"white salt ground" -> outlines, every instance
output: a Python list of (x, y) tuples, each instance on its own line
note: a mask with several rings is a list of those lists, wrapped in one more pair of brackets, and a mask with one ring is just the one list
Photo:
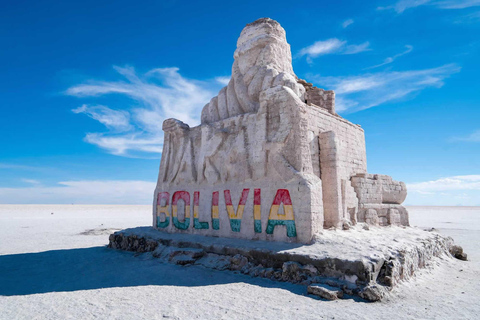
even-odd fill
[(435, 227), (444, 235), (452, 236), (457, 244), (462, 245), (469, 258), (467, 262), (451, 259), (436, 259), (437, 268), (424, 269), (411, 280), (398, 286), (387, 299), (376, 303), (359, 302), (352, 299), (332, 301), (322, 301), (306, 294), (306, 287), (250, 277), (230, 272), (209, 270), (198, 266), (184, 267), (162, 263), (145, 255), (136, 256), (132, 253), (107, 249), (108, 234), (118, 229), (151, 224), (151, 206), (45, 205), (0, 205), (0, 319), (248, 319), (477, 319), (480, 312), (480, 207), (409, 207), (411, 225), (422, 227)]

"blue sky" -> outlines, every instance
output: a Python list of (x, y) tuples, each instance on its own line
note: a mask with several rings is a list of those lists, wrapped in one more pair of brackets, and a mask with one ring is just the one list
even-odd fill
[(164, 118), (175, 117), (193, 125), (199, 124), (200, 109), (223, 85), (230, 75), (237, 38), (244, 25), (261, 17), (269, 17), (279, 21), (286, 30), (296, 74), (322, 88), (335, 90), (339, 114), (365, 128), (369, 172), (387, 174), (406, 182), (410, 190), (406, 204), (431, 205), (480, 205), (480, 40), (480, 0), (295, 1), (130, 1), (3, 1), (0, 6), (0, 203), (151, 203), (160, 160), (163, 137), (161, 126)]

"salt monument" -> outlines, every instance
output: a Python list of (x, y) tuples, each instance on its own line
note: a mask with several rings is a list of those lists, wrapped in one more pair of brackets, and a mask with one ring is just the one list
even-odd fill
[(137, 252), (150, 252), (153, 257), (180, 265), (198, 265), (219, 270), (229, 270), (259, 277), (308, 285), (307, 292), (328, 299), (341, 298), (345, 295), (356, 295), (371, 301), (381, 300), (398, 282), (408, 280), (420, 268), (427, 267), (434, 259), (467, 258), (461, 247), (453, 245), (453, 240), (437, 233), (409, 227), (408, 211), (401, 205), (407, 194), (406, 185), (385, 175), (369, 174), (367, 170), (364, 132), (361, 127), (346, 120), (335, 113), (335, 92), (317, 88), (294, 75), (290, 49), (284, 30), (275, 20), (264, 18), (247, 25), (240, 34), (235, 52), (230, 82), (202, 109), (200, 125), (192, 128), (179, 120), (168, 119), (163, 122), (164, 144), (157, 185), (154, 193), (153, 226), (127, 229), (110, 234), (108, 247)]
[(235, 52), (230, 82), (202, 109), (200, 125), (192, 128), (177, 119), (168, 119), (163, 122), (164, 144), (154, 203), (153, 226), (166, 232), (182, 232), (211, 236), (309, 243), (315, 234), (324, 228), (339, 228), (360, 222), (376, 225), (408, 225), (408, 212), (401, 204), (405, 200), (407, 192), (405, 183), (392, 180), (389, 176), (368, 174), (367, 167), (364, 131), (361, 127), (346, 120), (335, 112), (335, 93), (315, 87), (295, 75), (292, 66), (292, 57), (285, 31), (278, 22), (268, 18), (263, 18), (247, 25), (240, 34)]

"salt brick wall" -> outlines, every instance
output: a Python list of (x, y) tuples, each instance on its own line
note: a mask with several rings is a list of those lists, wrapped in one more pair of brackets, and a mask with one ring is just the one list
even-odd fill
[(315, 106), (307, 106), (307, 110), (309, 122), (309, 129), (315, 137), (318, 137), (319, 133), (329, 131), (335, 132), (338, 145), (338, 165), (339, 163), (342, 178), (350, 180), (351, 176), (361, 173), (367, 173), (366, 150), (364, 132), (362, 128), (328, 112)]
[[(316, 106), (308, 106), (306, 110), (309, 121), (309, 129), (310, 153), (312, 158), (313, 172), (322, 179), (324, 214), (324, 227), (339, 227), (343, 218), (348, 220), (355, 219), (354, 213), (358, 210), (358, 200), (355, 191), (350, 182), (351, 177), (360, 173), (366, 173), (366, 154), (364, 132), (360, 127), (351, 123), (344, 119)], [(353, 217), (349, 211), (353, 211)], [(316, 169), (319, 164), (320, 170)]]
[(305, 97), (307, 104), (313, 104), (317, 106), (321, 107), (327, 110), (332, 114), (335, 114), (335, 93), (331, 90), (326, 90), (314, 87), (311, 87), (306, 90)]

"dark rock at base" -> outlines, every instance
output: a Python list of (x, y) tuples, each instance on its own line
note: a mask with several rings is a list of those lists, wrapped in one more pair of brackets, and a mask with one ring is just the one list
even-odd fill
[(225, 270), (229, 269), (231, 265), (230, 258), (231, 257), (214, 254), (207, 254), (195, 262), (195, 264), (201, 265), (207, 268), (209, 268), (217, 270)]
[(239, 254), (236, 254), (231, 258), (232, 270), (240, 270), (248, 263), (248, 259), (246, 257)]
[(265, 278), (269, 278), (270, 279), (273, 275), (275, 270), (272, 268), (267, 268), (265, 271), (264, 276)]
[(299, 275), (299, 270), (300, 270), (302, 266), (297, 262), (292, 261), (288, 261), (283, 264), (282, 271), (282, 279), (285, 281), (290, 281), (297, 282), (301, 280), (301, 279)]
[(460, 260), (466, 261), (467, 259), (467, 254), (463, 252), (463, 248), (461, 246), (457, 245), (453, 245), (449, 248), (449, 252), (456, 258)]
[(370, 301), (378, 301), (382, 299), (385, 295), (387, 290), (383, 287), (376, 285), (372, 285), (366, 287), (358, 293), (359, 296), (364, 299)]
[(462, 253), (460, 254), (456, 254), (454, 257), (458, 259), (463, 261), (467, 261), (467, 255), (466, 253)]
[(183, 254), (181, 254), (173, 257), (170, 261), (178, 265), (186, 265), (195, 263), (196, 259), (191, 257), (191, 256)]
[(329, 300), (335, 300), (343, 297), (343, 291), (341, 290), (337, 290), (332, 287), (329, 287), (317, 285), (311, 285), (307, 287), (307, 292), (311, 294), (316, 295), (322, 298)]
[(359, 289), (357, 288), (350, 288), (349, 286), (343, 285), (342, 288), (342, 290), (345, 294), (353, 296), (354, 295), (358, 295)]

